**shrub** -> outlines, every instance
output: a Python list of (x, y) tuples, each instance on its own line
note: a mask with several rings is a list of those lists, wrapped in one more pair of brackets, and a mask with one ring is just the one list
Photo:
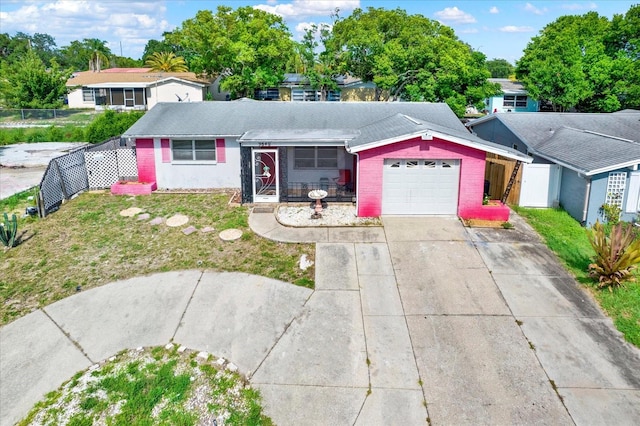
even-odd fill
[(616, 225), (620, 220), (621, 211), (621, 207), (616, 204), (603, 204), (600, 208), (602, 212), (607, 223), (611, 225)]
[(589, 273), (591, 277), (598, 279), (598, 288), (622, 286), (623, 281), (633, 278), (631, 272), (640, 261), (640, 239), (636, 238), (632, 225), (624, 222), (617, 223), (611, 227), (610, 235), (608, 237), (604, 226), (597, 220), (591, 230), (587, 231), (590, 242), (595, 252), (594, 263), (589, 264)]
[(125, 112), (117, 112), (112, 110), (108, 110), (93, 120), (93, 122), (88, 126), (86, 135), (88, 142), (95, 143), (101, 142), (115, 136), (121, 135), (123, 133), (137, 121), (144, 113), (139, 111)]

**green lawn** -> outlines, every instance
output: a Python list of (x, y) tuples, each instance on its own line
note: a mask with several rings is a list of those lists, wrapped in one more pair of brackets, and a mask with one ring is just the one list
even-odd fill
[(575, 276), (577, 280), (588, 288), (598, 301), (603, 309), (613, 320), (616, 326), (624, 335), (627, 340), (640, 348), (640, 282), (628, 282), (624, 287), (611, 290), (597, 290), (595, 281), (588, 276), (588, 266), (594, 253), (587, 236), (586, 230), (579, 223), (563, 210), (559, 209), (531, 209), (514, 207), (515, 211), (526, 219), (529, 224), (543, 237), (547, 245), (562, 260), (569, 271)]
[[(18, 233), (24, 233), (22, 243), (11, 249), (0, 248), (0, 326), (36, 309), (75, 293), (77, 288), (84, 290), (107, 283), (140, 275), (176, 270), (196, 269), (200, 270), (237, 271), (260, 275), (308, 287), (313, 287), (314, 269), (301, 270), (297, 264), (302, 254), (313, 260), (315, 256), (314, 244), (284, 244), (265, 239), (253, 233), (248, 226), (248, 208), (228, 203), (231, 193), (199, 194), (155, 194), (140, 197), (114, 196), (107, 192), (81, 194), (44, 219), (20, 218)], [(0, 213), (15, 211), (19, 216), (31, 202), (26, 199), (29, 192), (0, 201)], [(188, 224), (178, 228), (148, 224), (149, 220), (157, 217), (168, 218), (178, 213), (188, 216)], [(225, 242), (218, 237), (218, 232), (230, 228), (240, 228), (244, 236), (237, 241)], [(122, 217), (119, 212), (130, 207), (138, 207), (150, 215), (150, 219), (140, 220), (135, 217)], [(187, 236), (181, 231), (188, 226), (194, 226), (198, 231)], [(215, 228), (214, 232), (201, 232), (206, 226)]]

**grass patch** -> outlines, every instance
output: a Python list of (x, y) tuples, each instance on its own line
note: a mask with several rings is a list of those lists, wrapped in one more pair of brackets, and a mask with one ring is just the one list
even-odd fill
[(19, 425), (35, 424), (58, 424), (81, 425), (101, 424), (124, 425), (183, 425), (212, 424), (216, 419), (218, 424), (239, 425), (272, 425), (271, 420), (263, 415), (258, 391), (249, 387), (249, 383), (243, 376), (224, 368), (211, 356), (204, 358), (191, 351), (179, 352), (177, 346), (169, 348), (159, 348), (125, 351), (99, 366), (76, 375), (57, 390), (48, 394), (45, 400), (37, 404)]
[(532, 209), (517, 207), (513, 207), (516, 212), (525, 218), (530, 225), (542, 236), (548, 246), (561, 260), (578, 281), (586, 285), (604, 310), (612, 319), (616, 327), (630, 343), (640, 347), (640, 285), (638, 281), (638, 270), (635, 275), (636, 281), (626, 283), (623, 287), (614, 289), (601, 291), (596, 288), (597, 283), (588, 275), (588, 266), (595, 253), (589, 242), (585, 229), (574, 219), (562, 209)]
[[(5, 324), (38, 308), (74, 294), (78, 287), (84, 290), (114, 281), (152, 273), (189, 269), (245, 272), (313, 288), (314, 268), (300, 269), (298, 264), (301, 254), (314, 261), (315, 253), (314, 244), (296, 244), (280, 243), (265, 239), (253, 233), (248, 226), (248, 211), (246, 207), (228, 206), (229, 194), (220, 192), (212, 194), (155, 194), (137, 197), (115, 196), (108, 193), (84, 193), (62, 206), (60, 210), (43, 219), (23, 218), (19, 220), (18, 233), (24, 232), (22, 243), (12, 249), (0, 251), (0, 297), (3, 301), (0, 311), (1, 324)], [(147, 220), (120, 216), (118, 212), (131, 207), (137, 207), (150, 214), (150, 219), (161, 217), (168, 218), (179, 212), (189, 217), (189, 223), (183, 227), (171, 228), (164, 225), (151, 226)], [(218, 236), (218, 231), (235, 226), (243, 231), (243, 239), (225, 243)], [(191, 235), (183, 235), (182, 229), (192, 225), (199, 230)], [(199, 231), (207, 226), (215, 228), (215, 232), (205, 233)], [(24, 207), (18, 203), (17, 209), (24, 212)], [(1, 207), (8, 206), (3, 199)]]

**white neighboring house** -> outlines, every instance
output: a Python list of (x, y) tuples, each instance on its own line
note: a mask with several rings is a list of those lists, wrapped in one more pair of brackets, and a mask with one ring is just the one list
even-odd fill
[(87, 71), (74, 73), (65, 85), (69, 88), (68, 102), (69, 108), (89, 108), (99, 110), (107, 109), (130, 110), (148, 110), (160, 102), (203, 102), (210, 91), (212, 84), (212, 80), (200, 78), (191, 72), (153, 72), (148, 68), (111, 68), (99, 72)]

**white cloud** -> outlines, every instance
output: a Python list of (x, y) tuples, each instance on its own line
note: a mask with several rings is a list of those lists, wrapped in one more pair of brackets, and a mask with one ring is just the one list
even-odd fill
[(471, 15), (461, 10), (454, 6), (455, 7), (448, 7), (433, 14), (440, 20), (444, 22), (448, 22), (456, 24), (464, 24), (475, 23), (476, 19)]
[(19, 31), (29, 33), (44, 33), (53, 36), (58, 47), (66, 46), (75, 40), (81, 40), (85, 38), (96, 38), (105, 41), (114, 54), (120, 55), (120, 43), (122, 43), (123, 55), (140, 58), (148, 39), (160, 39), (162, 32), (173, 30), (172, 26), (165, 19), (166, 8), (163, 2), (113, 0), (109, 1), (77, 0), (56, 0), (54, 1), (44, 1), (24, 2), (17, 8), (10, 11), (4, 10), (1, 14), (3, 32), (12, 33)]
[(528, 26), (517, 26), (509, 25), (499, 28), (500, 33), (501, 32), (512, 33), (533, 32), (534, 30), (532, 27)]
[(497, 14), (499, 13), (499, 9), (495, 6), (494, 6), (490, 8), (489, 13), (493, 14)]
[(466, 28), (468, 29), (463, 29), (456, 32), (463, 34), (475, 34), (479, 32), (480, 31), (476, 28)]
[(589, 10), (593, 10), (597, 9), (597, 5), (593, 2), (589, 2), (591, 3), (587, 3), (579, 4), (580, 3), (563, 4), (562, 7), (563, 9), (572, 11)]
[(315, 16), (321, 16), (328, 17), (335, 12), (336, 8), (340, 10), (340, 14), (347, 15), (356, 8), (360, 7), (360, 0), (326, 0), (322, 1), (314, 0), (293, 0), (290, 2), (277, 4), (271, 1), (267, 1), (268, 4), (262, 4), (254, 6), (257, 9), (263, 10), (281, 16), (286, 19), (291, 18), (299, 19), (304, 17)]
[(541, 9), (538, 8), (530, 3), (526, 3), (524, 9), (526, 12), (530, 12), (537, 15), (541, 15), (545, 14), (548, 10), (546, 7)]

